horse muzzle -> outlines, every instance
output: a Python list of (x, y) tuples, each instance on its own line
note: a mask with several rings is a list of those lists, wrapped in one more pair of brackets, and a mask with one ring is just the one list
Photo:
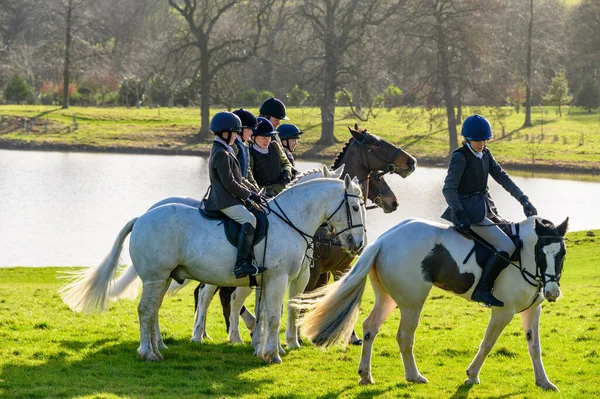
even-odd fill
[(549, 302), (556, 302), (556, 300), (560, 297), (561, 293), (560, 288), (555, 282), (548, 282), (544, 287), (544, 295), (545, 299)]

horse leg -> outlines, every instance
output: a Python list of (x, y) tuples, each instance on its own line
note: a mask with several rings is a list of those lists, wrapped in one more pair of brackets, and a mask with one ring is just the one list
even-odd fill
[(539, 324), (542, 310), (541, 305), (536, 305), (538, 306), (532, 307), (521, 313), (523, 328), (526, 336), (530, 357), (533, 365), (536, 385), (545, 390), (551, 390), (558, 391), (558, 388), (549, 380), (544, 368), (542, 360), (542, 353), (539, 332)]
[(230, 324), (229, 331), (229, 341), (233, 343), (243, 343), (239, 329), (239, 319), (241, 311), (244, 306), (245, 299), (252, 293), (252, 289), (248, 287), (238, 287), (231, 295), (229, 323)]
[(506, 308), (501, 308), (493, 307), (491, 318), (486, 330), (485, 336), (480, 345), (478, 352), (468, 368), (466, 373), (468, 377), (465, 383), (468, 384), (480, 384), (479, 374), (485, 360), (491, 351), (501, 333), (514, 316), (514, 311)]
[(214, 295), (218, 288), (217, 286), (206, 284), (200, 284), (194, 292), (197, 305), (195, 313), (195, 319), (192, 339), (191, 337), (191, 342), (197, 342), (202, 343), (205, 338), (211, 339), (206, 332), (206, 321), (208, 309)]
[(252, 345), (254, 349), (254, 354), (259, 357), (259, 348), (260, 350), (262, 332), (264, 329), (264, 321), (262, 316), (264, 303), (265, 302), (262, 297), (263, 295), (263, 289), (257, 286), (255, 294), (255, 304), (256, 322), (255, 327), (252, 334), (251, 341)]
[[(289, 348), (300, 348), (300, 344), (298, 338), (298, 331), (299, 329), (297, 323), (298, 315), (298, 311), (288, 304), (288, 317), (286, 333), (286, 346)], [(305, 269), (299, 274), (298, 278), (290, 283), (289, 292), (289, 298), (292, 299), (305, 290), (309, 277), (310, 277), (309, 268), (310, 261), (306, 258), (304, 261), (306, 265)]]
[(283, 303), (286, 289), (288, 285), (288, 279), (287, 275), (282, 275), (277, 277), (265, 285), (266, 288), (263, 309), (266, 311), (260, 316), (265, 318), (264, 322), (265, 330), (264, 336), (260, 339), (266, 344), (262, 345), (262, 350), (258, 353), (265, 361), (273, 363), (281, 363), (280, 350), (280, 336), (279, 332)]
[(145, 360), (152, 361), (162, 360), (162, 356), (157, 348), (156, 329), (158, 309), (164, 295), (165, 285), (165, 281), (156, 281), (152, 282), (145, 282), (143, 285), (142, 296), (138, 308), (138, 313), (140, 328), (140, 345), (137, 351), (138, 357)]
[(359, 382), (360, 385), (373, 384), (375, 383), (371, 373), (371, 365), (372, 351), (374, 340), (379, 331), (381, 326), (397, 305), (392, 298), (385, 290), (382, 286), (375, 273), (371, 270), (370, 275), (371, 283), (375, 293), (375, 303), (373, 309), (363, 323), (363, 337), (361, 357), (358, 370), (358, 373), (361, 378)]
[(220, 302), (221, 302), (223, 316), (226, 324), (226, 332), (229, 333), (230, 329), (231, 305), (231, 301), (232, 295), (235, 291), (237, 287), (222, 287), (219, 291)]
[(161, 296), (161, 301), (157, 310), (155, 325), (155, 329), (154, 329), (156, 340), (156, 346), (159, 350), (163, 350), (168, 349), (168, 348), (164, 342), (160, 331), (158, 315), (158, 310), (162, 305), (163, 299), (164, 301), (164, 296), (169, 287), (171, 282), (171, 278), (169, 278), (166, 283), (166, 286), (164, 291)]
[(408, 305), (402, 304), (400, 307), (401, 316), (400, 325), (396, 337), (397, 342), (399, 346), (405, 370), (405, 377), (407, 381), (417, 383), (427, 383), (428, 381), (419, 371), (416, 364), (413, 351), (415, 330), (418, 326), (420, 316), (424, 302)]

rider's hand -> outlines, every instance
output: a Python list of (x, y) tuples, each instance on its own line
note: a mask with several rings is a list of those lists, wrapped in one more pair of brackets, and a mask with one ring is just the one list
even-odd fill
[(261, 203), (262, 197), (259, 195), (253, 192), (251, 192), (248, 198), (249, 200), (259, 204)]
[(471, 225), (471, 223), (465, 211), (464, 210), (460, 210), (455, 212), (456, 217), (457, 221), (455, 224), (455, 228), (459, 231), (462, 232), (466, 232), (470, 229)]
[(280, 179), (281, 183), (286, 184), (286, 185), (291, 182), (292, 178), (291, 172), (289, 170), (285, 169), (281, 172), (280, 177)]
[(524, 213), (526, 217), (534, 216), (538, 214), (537, 210), (529, 200), (527, 196), (523, 195), (519, 200), (523, 207)]

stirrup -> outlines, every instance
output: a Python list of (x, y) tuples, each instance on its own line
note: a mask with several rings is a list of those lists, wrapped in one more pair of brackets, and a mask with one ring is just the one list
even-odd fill
[(255, 276), (262, 273), (267, 270), (266, 267), (258, 266), (253, 262), (247, 263), (238, 268), (237, 266), (234, 271), (236, 278), (238, 279), (250, 276)]
[(492, 291), (484, 291), (478, 294), (477, 291), (474, 291), (471, 297), (472, 300), (478, 302), (480, 306), (487, 307), (485, 308), (490, 308), (494, 306), (499, 307), (503, 307), (504, 303), (493, 296)]

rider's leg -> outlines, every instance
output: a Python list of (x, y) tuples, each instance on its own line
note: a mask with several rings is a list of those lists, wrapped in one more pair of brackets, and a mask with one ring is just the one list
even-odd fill
[(489, 257), (484, 266), (481, 277), (477, 286), (473, 292), (471, 299), (488, 307), (493, 306), (501, 307), (505, 304), (493, 296), (492, 292), (495, 280), (502, 270), (509, 264), (510, 258), (515, 250), (515, 246), (511, 239), (497, 226), (496, 227), (490, 219), (486, 218), (481, 222), (471, 226), (472, 230), (494, 246), (497, 252)]
[(259, 267), (251, 260), (251, 251), (253, 246), (253, 242), (256, 224), (256, 218), (242, 205), (236, 205), (228, 208), (221, 209), (222, 212), (235, 221), (241, 224), (241, 229), (238, 237), (237, 244), (238, 252), (234, 272), (237, 278), (242, 278), (251, 275), (255, 275), (267, 270), (263, 267)]

